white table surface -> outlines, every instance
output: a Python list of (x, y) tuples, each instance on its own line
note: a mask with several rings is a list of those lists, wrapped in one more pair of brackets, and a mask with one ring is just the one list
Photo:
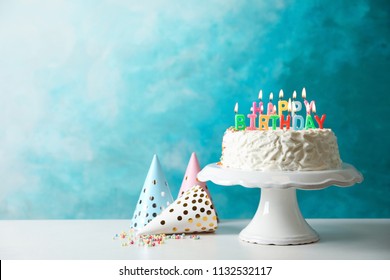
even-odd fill
[(166, 244), (151, 248), (135, 246), (122, 247), (120, 241), (112, 240), (115, 234), (128, 229), (130, 220), (0, 220), (0, 259), (5, 260), (21, 259), (26, 260), (38, 259), (43, 260), (49, 259), (102, 260), (144, 259), (166, 259), (171, 260), (182, 259), (186, 260), (195, 259), (210, 259), (214, 260), (231, 259), (246, 259), (287, 260), (296, 259), (301, 260), (320, 259), (324, 260), (333, 259), (358, 259), (367, 260), (390, 259), (390, 219), (307, 219), (308, 223), (320, 234), (320, 241), (312, 244), (288, 246), (260, 245), (243, 242), (238, 239), (239, 232), (248, 224), (250, 220), (224, 220), (220, 222), (217, 232), (212, 234), (201, 234), (199, 240), (194, 240), (187, 237), (181, 240), (167, 240)]

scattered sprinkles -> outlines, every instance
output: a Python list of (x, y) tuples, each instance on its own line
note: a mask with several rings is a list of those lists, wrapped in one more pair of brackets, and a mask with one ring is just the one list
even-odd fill
[(128, 232), (124, 231), (114, 236), (112, 240), (117, 240), (121, 241), (121, 245), (124, 247), (131, 246), (135, 245), (141, 247), (155, 247), (166, 243), (166, 240), (172, 239), (175, 240), (186, 239), (199, 240), (200, 236), (195, 234), (187, 235), (185, 233), (179, 234), (163, 234), (141, 235), (137, 235), (135, 229), (130, 229)]

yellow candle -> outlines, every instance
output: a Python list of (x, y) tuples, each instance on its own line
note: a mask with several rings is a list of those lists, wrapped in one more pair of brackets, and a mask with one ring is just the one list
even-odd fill
[(284, 100), (282, 100), (283, 96), (284, 95), (283, 90), (280, 90), (279, 94), (278, 109), (279, 115), (280, 117), (283, 113), (283, 112), (288, 110), (288, 102)]
[(259, 120), (259, 129), (262, 130), (268, 130), (269, 128), (268, 124), (269, 122), (269, 115), (260, 115)]

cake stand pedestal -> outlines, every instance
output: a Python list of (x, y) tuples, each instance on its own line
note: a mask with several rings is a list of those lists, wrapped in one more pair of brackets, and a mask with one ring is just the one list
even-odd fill
[(309, 190), (316, 190), (325, 188), (332, 185), (343, 187), (347, 187), (362, 182), (363, 177), (352, 165), (344, 164), (340, 170), (312, 171), (249, 171), (222, 167), (214, 163), (206, 166), (198, 175), (199, 181), (211, 181), (216, 184), (225, 186), (240, 185), (250, 188), (261, 188), (261, 195), (259, 205), (256, 213), (251, 221), (246, 228), (241, 231), (239, 238), (244, 241), (252, 243), (282, 245), (303, 244), (315, 242), (319, 240), (319, 236), (310, 226), (303, 217), (299, 208), (296, 195), (296, 189)]

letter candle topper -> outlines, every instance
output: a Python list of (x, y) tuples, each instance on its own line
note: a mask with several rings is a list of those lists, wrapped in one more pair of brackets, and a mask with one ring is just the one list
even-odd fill
[[(302, 97), (305, 107), (306, 115), (300, 115), (296, 114), (301, 110), (303, 106), (302, 102), (297, 100), (297, 95), (296, 91), (293, 91), (292, 97), (287, 100), (283, 100), (284, 95), (283, 90), (280, 90), (279, 95), (279, 100), (277, 105), (273, 105), (273, 93), (271, 92), (269, 96), (269, 101), (267, 105), (267, 114), (264, 114), (263, 93), (260, 89), (258, 96), (259, 101), (253, 101), (251, 109), (251, 113), (247, 115), (250, 121), (249, 127), (246, 127), (245, 120), (245, 115), (241, 114), (238, 114), (238, 103), (235, 104), (234, 113), (235, 111), (235, 124), (234, 129), (235, 131), (244, 130), (268, 130), (270, 129), (275, 130), (280, 128), (286, 130), (291, 129), (295, 130), (310, 129), (315, 129), (316, 127), (315, 123), (317, 123), (319, 129), (323, 129), (326, 116), (324, 113), (320, 118), (317, 114), (316, 104), (314, 100), (309, 102), (306, 99), (306, 89), (302, 88)], [(256, 127), (257, 118), (258, 116), (258, 127)], [(287, 115), (282, 113), (287, 110)], [(313, 113), (314, 117), (310, 114)]]
[(287, 111), (288, 107), (288, 102), (286, 100), (282, 100), (284, 95), (284, 94), (283, 90), (280, 90), (279, 95), (278, 110), (279, 116), (282, 116), (284, 111)]
[(245, 121), (245, 116), (242, 114), (238, 114), (238, 103), (236, 103), (235, 106), (234, 110), (235, 114), (235, 129), (238, 130), (244, 130), (246, 128)]

